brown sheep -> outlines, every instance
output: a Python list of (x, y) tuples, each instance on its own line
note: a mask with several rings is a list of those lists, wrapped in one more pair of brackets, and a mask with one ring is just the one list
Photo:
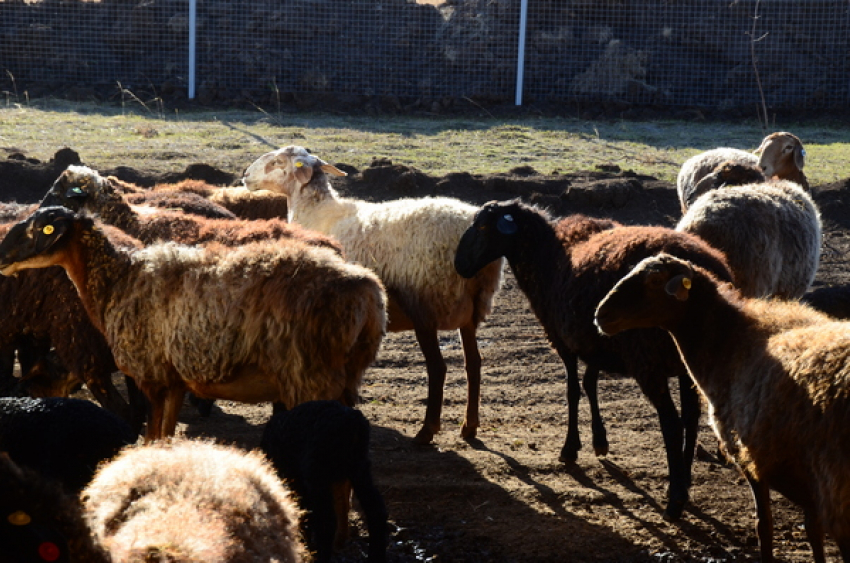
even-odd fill
[(775, 490), (803, 508), (807, 537), (812, 546), (815, 561), (824, 562), (824, 532), (837, 541), (844, 561), (850, 561), (850, 362), (850, 323), (836, 321), (800, 303), (742, 298), (739, 292), (696, 265), (663, 253), (642, 261), (612, 289), (599, 305), (595, 318), (600, 331), (613, 335), (632, 328), (661, 327), (673, 336), (692, 378), (709, 404), (710, 421), (726, 455), (734, 458), (749, 483), (756, 503), (758, 537), (763, 562), (773, 562), (770, 489)]
[(81, 495), (87, 520), (96, 539), (109, 553), (114, 563), (125, 563), (145, 561), (239, 563), (296, 563), (307, 559), (299, 531), (300, 511), (269, 463), (261, 454), (203, 441), (178, 440), (137, 447), (126, 448), (113, 460), (99, 469), (93, 480)]
[[(609, 220), (574, 215), (555, 221), (544, 211), (516, 200), (489, 203), (480, 210), (458, 245), (454, 264), (460, 274), (468, 277), (498, 258), (504, 256), (553, 346), (564, 362), (567, 373), (568, 431), (560, 456), (561, 462), (574, 463), (581, 445), (578, 430), (578, 407), (580, 395), (577, 360), (582, 359), (586, 365), (583, 382), (592, 413), (593, 445), (598, 456), (608, 454), (608, 443), (597, 400), (597, 378), (600, 370), (633, 376), (657, 412), (665, 444), (670, 482), (665, 518), (678, 519), (688, 499), (700, 412), (699, 400), (671, 339), (661, 330), (634, 331), (611, 339), (601, 337), (592, 322), (596, 305), (610, 288), (641, 259), (664, 250), (694, 260), (730, 281), (733, 277), (721, 253), (695, 236), (660, 227), (624, 226)], [(678, 377), (681, 401), (681, 417), (672, 399), (667, 379)]]
[(292, 240), (267, 241), (231, 248), (221, 246), (191, 247), (165, 243), (130, 252), (113, 245), (93, 218), (57, 206), (40, 209), (11, 229), (0, 245), (0, 274), (9, 275), (24, 269), (61, 265), (75, 285), (92, 321), (105, 335), (121, 371), (133, 378), (152, 404), (145, 439), (149, 441), (174, 434), (180, 407), (186, 390), (200, 397), (253, 402), (276, 401), (288, 408), (311, 399), (336, 399), (350, 405), (356, 401), (364, 372), (376, 356), (386, 328), (386, 296), (381, 283), (368, 268), (346, 263), (336, 252)]
[(122, 193), (115, 189), (112, 178), (105, 178), (93, 169), (83, 166), (70, 166), (58, 178), (42, 200), (40, 207), (59, 205), (75, 211), (86, 210), (97, 214), (104, 223), (115, 226), (147, 244), (163, 241), (172, 241), (184, 244), (203, 244), (213, 242), (234, 246), (256, 241), (287, 238), (300, 240), (314, 245), (326, 247), (342, 253), (341, 245), (331, 237), (290, 224), (282, 219), (250, 220), (244, 219), (222, 219), (210, 220), (194, 215), (164, 211), (151, 214), (141, 214), (126, 201)]

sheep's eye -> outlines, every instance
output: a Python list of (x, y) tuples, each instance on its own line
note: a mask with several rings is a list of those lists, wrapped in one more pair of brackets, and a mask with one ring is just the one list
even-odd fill
[(48, 235), (52, 234), (54, 231), (54, 227), (51, 225), (46, 225), (42, 230), (43, 234)]

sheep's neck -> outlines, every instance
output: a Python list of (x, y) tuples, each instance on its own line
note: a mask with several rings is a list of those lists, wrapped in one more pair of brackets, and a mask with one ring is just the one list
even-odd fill
[(114, 226), (134, 236), (138, 236), (140, 229), (140, 222), (138, 216), (120, 194), (114, 192), (101, 194), (97, 202), (96, 208), (90, 210), (96, 213), (104, 223)]
[(705, 281), (704, 290), (710, 293), (713, 298), (689, 305), (687, 315), (673, 326), (668, 327), (693, 378), (712, 404), (728, 404), (730, 391), (735, 382), (735, 370), (728, 367), (742, 364), (751, 349), (761, 346), (766, 337), (757, 327), (757, 323), (737, 304), (725, 299), (713, 285)]
[(104, 320), (106, 311), (112, 298), (115, 285), (130, 267), (130, 257), (114, 247), (103, 232), (97, 229), (86, 229), (76, 235), (75, 244), (69, 245), (70, 250), (69, 255), (63, 264), (69, 277), (76, 287), (82, 302), (93, 323), (104, 333), (105, 325)]
[(343, 218), (356, 214), (357, 210), (356, 202), (339, 197), (337, 193), (326, 181), (324, 185), (315, 185), (314, 182), (310, 182), (294, 193), (289, 199), (288, 212), (288, 218), (290, 222), (299, 224), (306, 228), (327, 234), (333, 234), (334, 228)]
[(561, 242), (557, 237), (552, 227), (542, 216), (531, 233), (525, 233), (521, 239), (510, 251), (506, 253), (506, 258), (521, 290), (527, 295), (537, 317), (542, 320), (550, 311), (538, 310), (538, 304), (550, 303), (547, 293), (553, 289), (550, 284), (555, 275), (543, 276), (540, 272), (556, 271), (561, 270), (564, 264), (552, 264), (552, 257), (564, 256)]

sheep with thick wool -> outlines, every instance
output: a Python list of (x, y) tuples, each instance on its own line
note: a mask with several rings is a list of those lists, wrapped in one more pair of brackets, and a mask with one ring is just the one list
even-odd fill
[(262, 454), (204, 441), (176, 440), (125, 449), (109, 463), (101, 467), (81, 496), (87, 521), (98, 543), (108, 551), (114, 563), (128, 563), (138, 561), (167, 561), (175, 563), (296, 563), (306, 559), (299, 531), (300, 511), (291, 495)]
[(57, 179), (42, 200), (40, 207), (46, 207), (60, 205), (75, 211), (86, 210), (96, 214), (104, 223), (115, 226), (147, 244), (163, 241), (172, 241), (184, 244), (203, 244), (215, 242), (230, 246), (235, 246), (255, 241), (279, 239), (296, 239), (318, 246), (323, 246), (341, 253), (341, 248), (338, 242), (323, 234), (292, 225), (281, 219), (250, 220), (242, 219), (211, 219), (187, 213), (162, 211), (150, 213), (130, 204), (116, 187), (111, 177), (104, 177), (95, 170), (84, 166), (69, 166)]
[(799, 137), (787, 132), (775, 132), (765, 137), (759, 147), (752, 153), (738, 149), (726, 147), (712, 149), (693, 156), (684, 162), (677, 176), (677, 191), (683, 214), (698, 195), (710, 189), (715, 181), (699, 183), (725, 162), (729, 161), (751, 166), (757, 166), (768, 180), (787, 180), (797, 183), (806, 191), (810, 191), (810, 187), (803, 170), (806, 152)]
[(307, 400), (332, 399), (354, 404), (365, 371), (375, 358), (386, 328), (386, 296), (379, 279), (367, 268), (346, 263), (336, 252), (292, 240), (267, 241), (231, 248), (221, 246), (191, 247), (165, 243), (130, 252), (113, 245), (94, 218), (59, 207), (46, 207), (14, 226), (0, 244), (0, 273), (8, 276), (24, 269), (61, 265), (76, 286), (92, 322), (104, 333), (121, 371), (133, 378), (152, 404), (145, 439), (149, 441), (174, 434), (185, 391), (192, 391), (196, 396), (251, 402), (276, 401), (289, 408)]
[(459, 329), (464, 355), (467, 378), (467, 408), (460, 434), (467, 439), (475, 437), (479, 423), (481, 358), (476, 339), (477, 328), (490, 312), (493, 298), (501, 284), (503, 261), (497, 258), (470, 279), (463, 279), (452, 267), (456, 246), (478, 208), (452, 198), (406, 199), (376, 203), (340, 197), (330, 184), (328, 174), (341, 176), (345, 173), (298, 146), (289, 146), (262, 155), (246, 169), (243, 180), (248, 190), (265, 189), (282, 193), (288, 197), (290, 222), (331, 235), (340, 241), (349, 260), (373, 269), (386, 286), (389, 299), (389, 331), (413, 330), (425, 358), (428, 380), (428, 394), (425, 420), (415, 439), (420, 443), (429, 443), (440, 429), (443, 390), (447, 368), (440, 349), (438, 331)]
[(609, 292), (596, 311), (596, 325), (606, 334), (618, 334), (633, 328), (660, 327), (671, 333), (694, 382), (708, 402), (711, 424), (726, 454), (737, 462), (752, 490), (756, 505), (758, 538), (763, 562), (773, 561), (770, 489), (775, 490), (803, 508), (807, 538), (812, 546), (815, 562), (824, 563), (824, 532), (837, 542), (844, 561), (850, 561), (850, 362), (850, 323), (836, 321), (802, 304), (793, 301), (749, 299), (698, 266), (665, 253), (642, 261)]
[(696, 235), (724, 253), (735, 275), (736, 285), (745, 297), (767, 297), (774, 296), (786, 299), (797, 299), (804, 295), (814, 280), (820, 260), (822, 240), (822, 227), (819, 209), (810, 195), (794, 182), (779, 180), (730, 187), (706, 192), (694, 202), (676, 226), (677, 230)]
[[(597, 378), (600, 370), (632, 376), (657, 412), (665, 445), (670, 483), (665, 517), (678, 519), (688, 498), (700, 413), (699, 401), (671, 339), (661, 330), (634, 331), (614, 338), (603, 338), (592, 323), (595, 306), (615, 283), (643, 258), (664, 251), (692, 259), (731, 281), (732, 275), (721, 253), (697, 237), (662, 227), (624, 226), (610, 220), (574, 215), (557, 220), (538, 208), (515, 200), (488, 203), (480, 210), (457, 246), (455, 265), (459, 274), (470, 277), (498, 257), (505, 257), (551, 343), (565, 364), (567, 374), (568, 432), (560, 456), (563, 462), (574, 463), (581, 445), (578, 430), (578, 407), (580, 394), (577, 360), (581, 359), (586, 365), (583, 381), (591, 410), (594, 448), (598, 456), (608, 454), (608, 443), (597, 400)], [(672, 399), (668, 385), (669, 377), (678, 377), (681, 402), (681, 417)]]

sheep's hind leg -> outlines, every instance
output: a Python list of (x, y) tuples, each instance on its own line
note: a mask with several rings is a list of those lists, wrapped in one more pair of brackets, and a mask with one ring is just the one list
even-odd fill
[[(819, 519), (812, 508), (808, 508), (804, 511), (805, 517), (805, 530), (807, 539), (811, 546), (815, 563), (825, 563), (824, 542), (824, 533)], [(846, 557), (843, 558), (847, 561)]]
[(414, 439), (417, 444), (429, 444), (436, 433), (440, 432), (440, 423), (443, 395), (443, 390), (446, 377), (447, 367), (440, 350), (438, 336), (436, 328), (423, 329), (417, 327), (415, 331), (416, 337), (425, 359), (428, 376), (428, 392), (426, 413), (423, 426)]
[(479, 417), (481, 374), (481, 367), (482, 363), (476, 336), (477, 330), (476, 326), (465, 326), (460, 328), (460, 333), (463, 349), (467, 379), (467, 398), (466, 413), (463, 425), (461, 429), (461, 435), (464, 440), (475, 439), (480, 422)]
[(607, 432), (604, 425), (599, 407), (598, 396), (598, 385), (599, 369), (596, 365), (588, 364), (585, 369), (583, 380), (583, 387), (587, 396), (591, 412), (592, 434), (592, 438), (595, 456), (607, 456), (609, 452), (609, 444), (607, 438)]
[(578, 368), (576, 355), (557, 345), (558, 352), (564, 363), (567, 375), (568, 426), (566, 439), (559, 456), (559, 461), (566, 463), (573, 463), (577, 460), (578, 452), (582, 448), (578, 427), (578, 409), (581, 393), (578, 376)]
[(770, 502), (770, 492), (768, 486), (749, 475), (745, 475), (749, 483), (753, 495), (756, 507), (756, 530), (760, 548), (761, 559), (762, 563), (773, 563), (774, 559), (773, 554), (773, 520)]

